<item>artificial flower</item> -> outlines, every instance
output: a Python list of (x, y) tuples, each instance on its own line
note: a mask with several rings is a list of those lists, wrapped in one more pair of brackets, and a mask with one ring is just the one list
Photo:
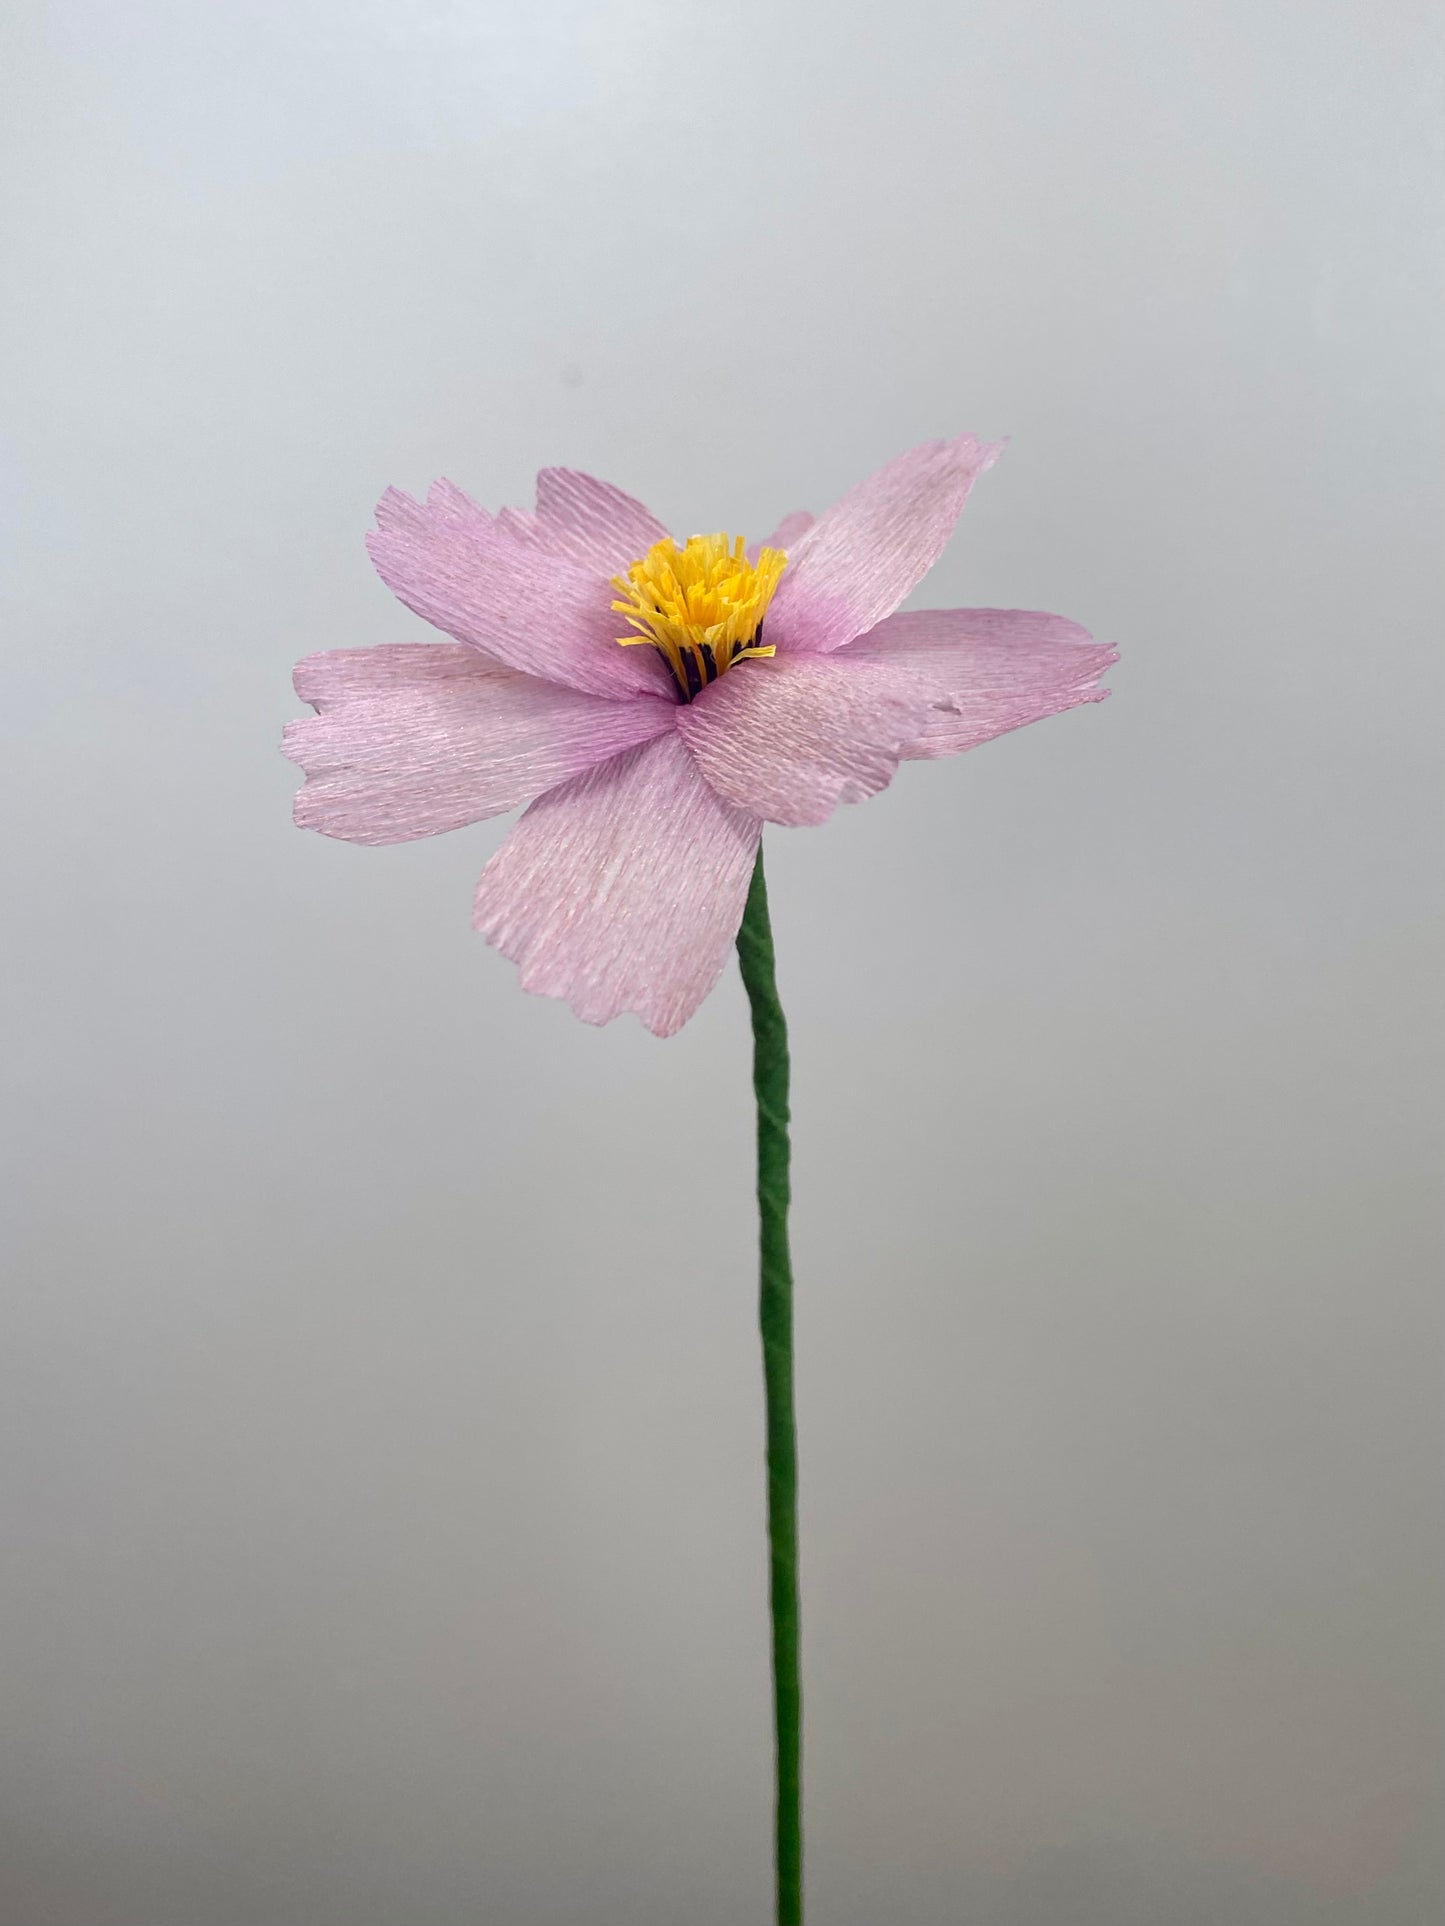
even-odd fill
[(1001, 450), (967, 435), (917, 446), (860, 483), (824, 514), (793, 513), (756, 549), (717, 534), (675, 541), (645, 507), (613, 486), (567, 469), (540, 472), (535, 510), (485, 511), (447, 480), (435, 483), (423, 504), (393, 489), (382, 497), (367, 547), (383, 580), (407, 606), (455, 640), (319, 652), (297, 665), (295, 690), (318, 714), (289, 724), (284, 749), (307, 773), (295, 807), (296, 823), (345, 840), (378, 845), (429, 836), (530, 804), (483, 872), (476, 896), (474, 926), (519, 968), (523, 988), (563, 999), (592, 1024), (631, 1010), (658, 1036), (676, 1032), (716, 984), (740, 926), (763, 824), (810, 825), (885, 788), (902, 760), (942, 758), (1104, 694), (1096, 683), (1116, 653), (1061, 616), (1001, 609), (895, 612), (942, 551), (974, 483)]

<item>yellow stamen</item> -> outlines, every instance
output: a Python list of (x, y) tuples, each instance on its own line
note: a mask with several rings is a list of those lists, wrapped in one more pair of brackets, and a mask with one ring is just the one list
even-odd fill
[(788, 559), (782, 550), (762, 548), (755, 564), (748, 561), (742, 536), (733, 545), (726, 534), (689, 537), (681, 549), (670, 537), (658, 543), (612, 583), (621, 598), (610, 606), (625, 616), (636, 633), (617, 639), (624, 647), (645, 643), (659, 648), (687, 701), (741, 658), (773, 656), (774, 646), (761, 643), (762, 621)]

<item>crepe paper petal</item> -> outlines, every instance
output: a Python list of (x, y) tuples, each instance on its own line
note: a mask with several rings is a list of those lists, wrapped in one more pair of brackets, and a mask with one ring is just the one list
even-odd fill
[(906, 745), (926, 733), (937, 697), (905, 675), (897, 675), (885, 664), (821, 657), (780, 657), (741, 664), (677, 712), (678, 730), (708, 781), (727, 800), (769, 821), (795, 826), (823, 823), (840, 803), (859, 802), (888, 786)]
[(466, 522), (478, 519), (490, 524), (493, 517), (455, 484), (443, 478), (432, 483), (426, 502), (418, 502), (398, 489), (388, 488), (377, 504), (374, 514), (378, 528), (424, 537), (433, 520), (440, 515)]
[(537, 505), (535, 511), (505, 508), (496, 516), (498, 526), (519, 540), (610, 579), (669, 534), (644, 505), (612, 485), (577, 470), (552, 468), (540, 470), (537, 479)]
[(515, 670), (593, 694), (617, 697), (654, 693), (678, 699), (669, 672), (655, 650), (618, 648), (605, 577), (510, 534), (450, 483), (435, 483), (424, 505), (389, 489), (377, 508), (377, 528), (366, 541), (377, 572), (404, 604), (439, 628)]
[(741, 920), (761, 831), (759, 820), (718, 797), (673, 732), (544, 795), (528, 809), (484, 871), (477, 890), (474, 924), (487, 940), (518, 965), (524, 989), (565, 999), (582, 1020), (598, 1025), (631, 1010), (658, 1036), (670, 1036), (685, 1023), (718, 980)]
[(780, 652), (832, 652), (872, 628), (899, 606), (942, 552), (975, 480), (996, 460), (1004, 444), (981, 442), (967, 433), (953, 440), (928, 442), (900, 456), (854, 488), (795, 539), (788, 551), (789, 564), (769, 612), (768, 638)]
[(755, 563), (762, 549), (766, 547), (787, 551), (815, 521), (814, 515), (808, 510), (796, 510), (785, 516), (773, 533), (760, 542), (750, 545), (747, 550), (748, 558)]
[(1095, 642), (1083, 626), (1057, 615), (1019, 610), (961, 609), (896, 613), (831, 659), (874, 663), (906, 673), (913, 685), (949, 703), (949, 708), (934, 710), (903, 752), (906, 758), (934, 759), (953, 755), (1031, 722), (1108, 696), (1095, 684), (1119, 656), (1115, 648)]
[(677, 705), (651, 695), (622, 702), (576, 692), (501, 668), (465, 645), (423, 643), (318, 653), (302, 661), (295, 671), (296, 692), (320, 712), (286, 726), (284, 752), (308, 772), (293, 809), (297, 824), (349, 841), (377, 846), (437, 834), (507, 811), (603, 761), (673, 728)]

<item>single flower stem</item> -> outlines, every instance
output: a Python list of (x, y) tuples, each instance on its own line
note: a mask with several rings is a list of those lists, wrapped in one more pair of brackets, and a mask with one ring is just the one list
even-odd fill
[(737, 942), (742, 977), (750, 1001), (754, 1044), (753, 1076), (757, 1110), (757, 1190), (760, 1218), (760, 1316), (765, 1384), (772, 1649), (776, 1751), (776, 1897), (778, 1926), (800, 1926), (802, 1915), (801, 1762), (801, 1709), (797, 1535), (797, 1471), (793, 1376), (792, 1277), (788, 1238), (790, 1193), (789, 1060), (785, 1018), (777, 995), (773, 943), (760, 847)]

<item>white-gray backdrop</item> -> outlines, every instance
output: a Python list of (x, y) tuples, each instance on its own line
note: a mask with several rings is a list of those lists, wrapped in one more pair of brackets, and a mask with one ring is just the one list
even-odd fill
[(966, 428), (1014, 438), (918, 601), (1057, 608), (1121, 646), (1113, 699), (942, 766), (910, 766), (874, 804), (769, 841), (782, 979), (794, 1026), (810, 1897), (818, 1926), (1422, 1926), (1436, 1917), (1435, 1065), (1437, 979), (1427, 943), (1439, 734), (1436, 6), (1327, 0), (899, 0), (285, 0), (9, 0), (3, 41), (3, 569), (9, 1210), (3, 1322), (2, 1926), (732, 1926), (768, 1915), (769, 1733), (745, 1007), (733, 976), (671, 1043), (528, 997), (468, 927), (472, 881), (506, 824), (377, 852), (296, 833), (278, 740), (300, 654), (426, 634), (375, 580), (360, 543), (378, 492), (449, 474), (487, 503), (526, 502), (537, 465), (569, 462), (616, 479), (676, 526), (762, 530), (920, 439)]

